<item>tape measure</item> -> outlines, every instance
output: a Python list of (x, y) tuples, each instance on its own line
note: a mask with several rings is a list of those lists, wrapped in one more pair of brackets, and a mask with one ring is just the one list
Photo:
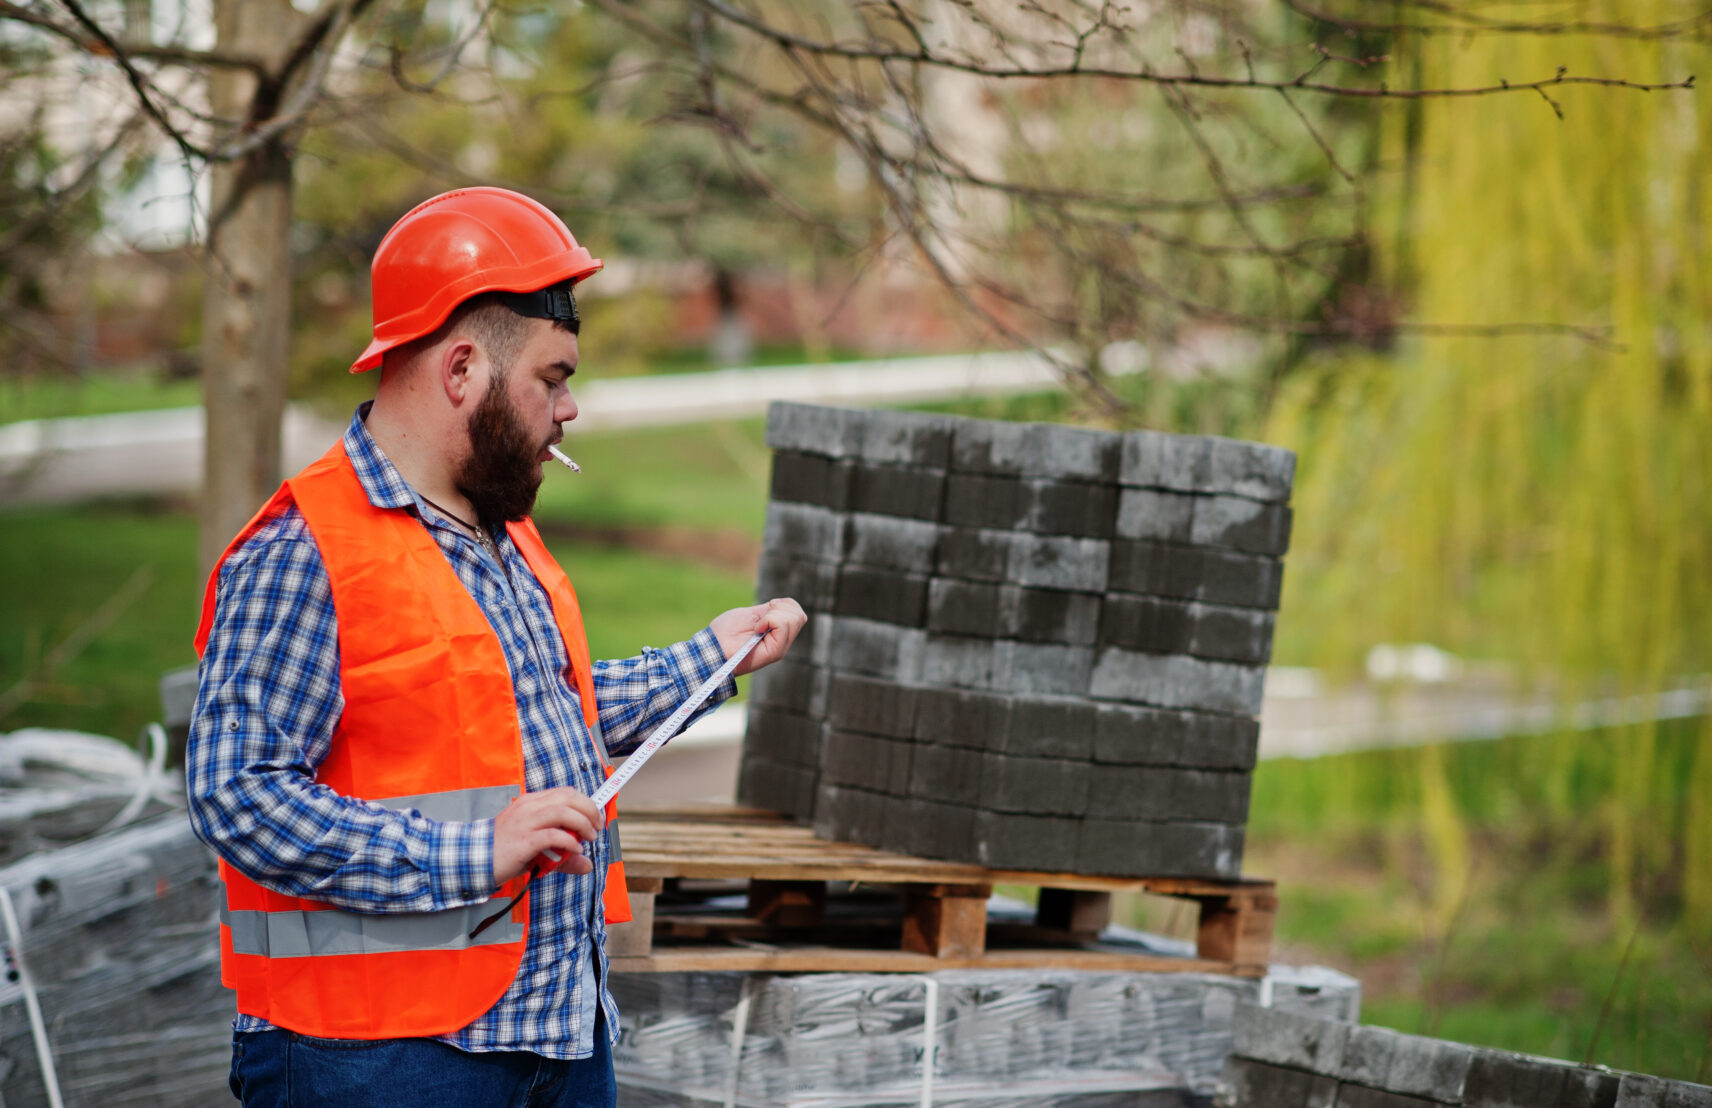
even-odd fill
[(703, 705), (716, 689), (729, 679), (736, 668), (765, 636), (764, 632), (756, 634), (742, 646), (686, 700), (634, 751), (591, 798), (597, 808), (603, 808), (623, 786), (651, 757), (677, 734), (693, 713)]

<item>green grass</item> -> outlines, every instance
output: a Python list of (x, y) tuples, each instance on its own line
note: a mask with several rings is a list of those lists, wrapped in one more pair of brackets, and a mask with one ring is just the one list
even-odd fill
[(200, 384), (196, 379), (166, 381), (151, 373), (104, 373), (78, 377), (68, 374), (25, 377), (0, 374), (0, 423), (42, 418), (53, 418), (193, 406), (201, 403)]
[[(36, 726), (76, 729), (132, 741), (145, 723), (159, 718), (158, 679), (164, 671), (194, 662), (193, 637), (201, 593), (195, 565), (195, 520), (190, 514), (141, 504), (113, 504), (76, 508), (28, 508), (0, 514), (0, 695), (38, 668), (41, 661), (141, 571), (147, 584), (137, 599), (0, 722), (0, 731)], [(693, 634), (720, 610), (752, 602), (752, 576), (657, 556), (609, 548), (553, 543), (551, 548), (570, 572), (582, 603), (592, 651), (596, 657), (627, 657), (644, 645), (663, 646)]]
[(757, 419), (626, 431), (578, 433), (573, 423), (564, 448), (585, 470), (578, 476), (550, 463), (539, 497), (535, 516), (545, 523), (563, 521), (596, 526), (676, 526), (739, 531), (759, 536), (765, 514), (771, 460), (763, 442), (763, 421)]

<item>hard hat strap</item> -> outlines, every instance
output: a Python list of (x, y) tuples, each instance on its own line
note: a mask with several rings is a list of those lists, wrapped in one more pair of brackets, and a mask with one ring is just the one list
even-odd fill
[(516, 314), (531, 318), (545, 318), (566, 325), (574, 333), (580, 329), (580, 315), (572, 292), (573, 282), (567, 283), (528, 293), (502, 292), (494, 294), (500, 302)]

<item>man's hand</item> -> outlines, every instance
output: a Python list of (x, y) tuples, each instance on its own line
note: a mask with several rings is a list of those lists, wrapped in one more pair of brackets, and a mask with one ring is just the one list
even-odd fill
[(794, 599), (778, 598), (756, 606), (732, 609), (716, 617), (709, 623), (727, 659), (740, 648), (757, 632), (765, 632), (766, 636), (734, 671), (736, 675), (747, 674), (781, 659), (806, 623), (806, 613)]
[(595, 837), (604, 827), (604, 814), (587, 796), (568, 786), (523, 794), (515, 799), (495, 818), (493, 856), (494, 878), (496, 887), (522, 873), (542, 851), (551, 851), (562, 858), (556, 869), (560, 872), (585, 875), (593, 871), (592, 861), (584, 855), (582, 843)]

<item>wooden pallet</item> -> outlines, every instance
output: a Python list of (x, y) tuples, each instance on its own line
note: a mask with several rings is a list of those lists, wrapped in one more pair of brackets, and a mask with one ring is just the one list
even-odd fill
[[(1219, 973), (1257, 978), (1266, 972), (1277, 900), (1273, 882), (1253, 879), (1134, 878), (1001, 870), (893, 853), (855, 844), (823, 840), (774, 812), (725, 806), (681, 806), (668, 809), (627, 809), (619, 823), (635, 921), (609, 928), (609, 951), (615, 971), (928, 972), (936, 969), (1041, 967)], [(1190, 900), (1199, 906), (1196, 957), (1172, 957), (1096, 942), (1109, 919), (1112, 892), (1135, 891)], [(1039, 906), (1032, 926), (988, 922), (985, 903), (996, 883), (1039, 887)], [(699, 909), (696, 890), (746, 892), (746, 911), (721, 913)], [(874, 894), (890, 891), (890, 905)]]

